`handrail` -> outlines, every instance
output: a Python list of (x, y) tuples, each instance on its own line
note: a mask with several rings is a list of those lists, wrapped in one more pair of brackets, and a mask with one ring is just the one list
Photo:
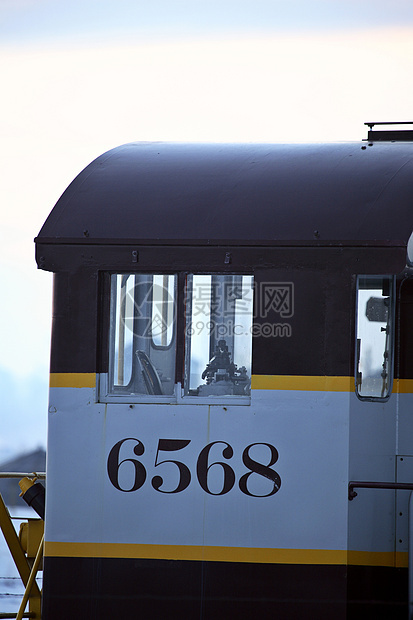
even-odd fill
[[(4, 613), (0, 612), (0, 620), (4, 620), (8, 619), (11, 620), (15, 620), (17, 617), (15, 613)], [(33, 612), (25, 612), (22, 617), (23, 618), (36, 618), (36, 614)]]
[(408, 490), (413, 491), (413, 483), (380, 482), (358, 481), (350, 481), (348, 485), (348, 498), (351, 502), (358, 494), (353, 490), (356, 488), (385, 489), (390, 490)]
[[(33, 567), (31, 567), (25, 554), (18, 536), (13, 526), (9, 512), (0, 493), (0, 528), (2, 531), (21, 579), (25, 587), (24, 600), (26, 605), (29, 600), (29, 612), (24, 612), (24, 608), (20, 609), (17, 616), (0, 614), (0, 619), (9, 617), (14, 618), (41, 618), (41, 593), (35, 578), (39, 567), (43, 548), (43, 538), (38, 549)], [(12, 475), (9, 477), (17, 477), (17, 475)]]
[(33, 477), (39, 479), (45, 479), (46, 477), (46, 473), (44, 472), (37, 472), (39, 473), (33, 472), (28, 473), (10, 472), (0, 472), (0, 479), (3, 478), (14, 478)]

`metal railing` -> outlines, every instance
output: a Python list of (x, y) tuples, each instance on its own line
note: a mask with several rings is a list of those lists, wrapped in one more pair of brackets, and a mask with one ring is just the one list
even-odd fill
[[(18, 613), (0, 613), (0, 620), (10, 619), (21, 620), (24, 618), (33, 618), (41, 620), (41, 593), (36, 581), (36, 576), (39, 569), (43, 554), (44, 535), (41, 540), (32, 566), (28, 560), (12, 522), (12, 519), (0, 492), (0, 527), (3, 533), (5, 540), (24, 586), (25, 590)], [(0, 472), (0, 478), (29, 478), (33, 480), (41, 479), (45, 479), (46, 475), (44, 472), (38, 473)], [(26, 604), (29, 603), (29, 611), (25, 612)]]
[(350, 481), (348, 487), (348, 498), (351, 502), (358, 494), (353, 490), (356, 488), (382, 489), (393, 490), (408, 490), (413, 491), (413, 483), (404, 483), (382, 482), (356, 481)]
[(22, 478), (26, 477), (40, 479), (45, 479), (46, 477), (46, 473), (44, 472), (37, 472), (39, 473), (33, 472), (29, 473), (7, 472), (0, 472), (0, 479), (3, 478)]

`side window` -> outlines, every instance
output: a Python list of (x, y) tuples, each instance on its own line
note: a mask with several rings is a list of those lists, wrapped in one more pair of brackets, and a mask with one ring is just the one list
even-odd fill
[(253, 300), (253, 277), (248, 275), (192, 275), (187, 276), (186, 299), (185, 377), (184, 392), (186, 396), (207, 397), (228, 397), (232, 396), (245, 397), (250, 396), (251, 374)]
[(356, 348), (356, 393), (361, 399), (372, 400), (383, 400), (389, 397), (392, 388), (393, 372), (394, 309), (394, 300), (395, 280), (394, 276), (359, 276), (357, 280), (357, 325)]
[[(178, 274), (111, 274), (109, 349), (109, 372), (100, 376), (99, 397), (102, 402), (150, 403), (155, 402), (193, 402), (192, 396), (200, 403), (202, 398), (214, 403), (231, 402), (235, 404), (248, 404), (251, 391), (251, 373), (253, 310), (253, 277), (249, 275), (191, 274), (181, 278), (178, 303)], [(180, 359), (178, 376), (183, 373), (182, 391), (176, 383), (176, 359)], [(178, 320), (178, 306), (181, 313)]]
[(150, 274), (113, 274), (111, 280), (110, 335), (108, 384), (106, 388), (107, 395), (167, 396), (174, 394), (175, 372), (176, 311), (176, 279), (175, 275)]

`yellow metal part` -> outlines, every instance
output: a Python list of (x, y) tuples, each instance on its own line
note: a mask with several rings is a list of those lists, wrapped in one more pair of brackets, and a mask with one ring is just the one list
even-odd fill
[(24, 495), (28, 489), (34, 485), (37, 479), (36, 477), (32, 479), (28, 477), (24, 477), (18, 483), (21, 490), (20, 496)]
[[(30, 577), (33, 572), (27, 559), (11, 520), (8, 510), (0, 493), (0, 526), (11, 554), (15, 563), (17, 569), (24, 585), (27, 589)], [(41, 594), (35, 579), (36, 570), (33, 577), (28, 596), (29, 606), (29, 611), (32, 617), (39, 619), (41, 618)], [(43, 540), (40, 548), (43, 549)]]
[[(21, 604), (17, 615), (15, 620), (22, 620), (24, 613), (25, 608), (29, 599), (32, 588), (35, 583), (35, 578), (40, 565), (43, 554), (44, 539), (44, 535), (43, 535), (40, 542), (34, 562), (29, 577)], [(34, 616), (40, 618), (40, 611), (38, 616)]]
[(44, 533), (44, 522), (40, 519), (28, 519), (28, 521), (20, 524), (19, 541), (25, 553), (28, 558), (35, 558), (42, 538)]

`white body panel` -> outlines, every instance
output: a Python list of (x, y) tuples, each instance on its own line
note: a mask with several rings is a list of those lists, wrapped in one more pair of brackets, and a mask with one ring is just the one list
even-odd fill
[[(349, 410), (349, 393), (253, 390), (251, 406), (159, 405), (95, 404), (95, 391), (88, 388), (52, 388), (50, 396), (46, 540), (51, 542), (126, 543), (130, 544), (346, 550), (347, 545)], [(249, 471), (242, 461), (243, 449), (254, 443), (274, 445), (280, 457), (271, 467), (281, 478), (281, 489), (270, 497), (251, 497), (240, 491), (239, 479)], [(130, 492), (121, 492), (110, 482), (107, 471), (108, 455), (115, 443), (126, 438), (135, 438), (143, 443), (145, 450), (141, 457), (133, 454), (134, 441), (125, 442), (120, 453), (120, 459), (134, 458), (144, 465), (148, 476), (140, 489)], [(235, 484), (225, 495), (211, 495), (202, 489), (197, 478), (196, 465), (199, 454), (206, 445), (215, 442), (228, 442), (233, 449), (233, 458), (225, 459), (222, 454), (225, 444), (216, 444), (210, 452), (209, 464), (221, 460), (235, 471)], [(171, 452), (159, 451), (158, 461), (175, 460), (184, 463), (191, 471), (191, 482), (183, 492), (165, 493), (155, 490), (150, 482), (156, 475), (164, 478), (162, 489), (171, 490), (178, 486), (179, 468), (173, 463), (155, 464), (158, 439), (183, 439), (191, 441), (184, 449)], [(248, 489), (258, 496), (271, 492), (273, 482), (254, 472), (248, 482)], [(222, 486), (222, 466), (216, 465), (208, 473), (208, 486), (217, 493)], [(134, 466), (125, 462), (120, 469), (120, 483), (125, 489), (133, 486)], [(251, 448), (249, 455), (265, 465), (269, 464), (270, 450), (266, 445)]]

